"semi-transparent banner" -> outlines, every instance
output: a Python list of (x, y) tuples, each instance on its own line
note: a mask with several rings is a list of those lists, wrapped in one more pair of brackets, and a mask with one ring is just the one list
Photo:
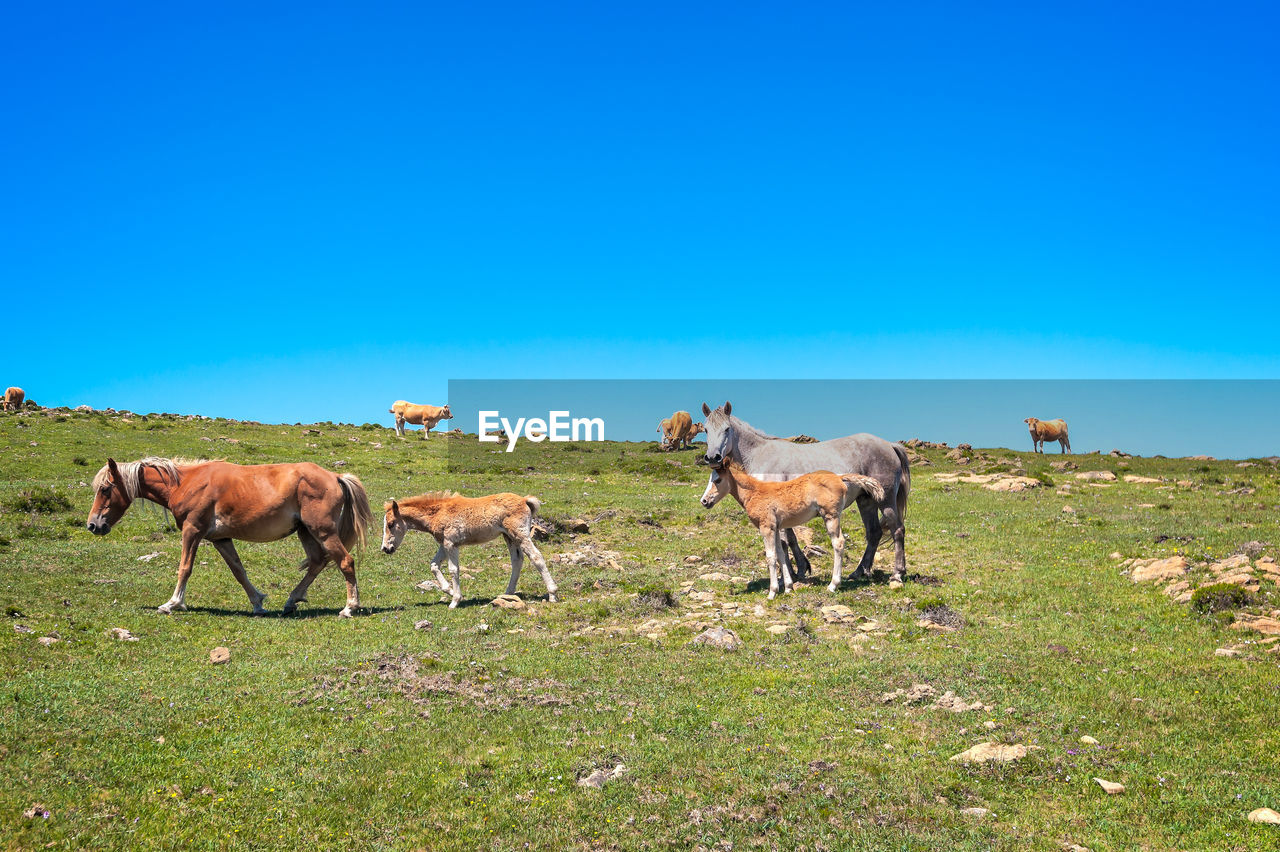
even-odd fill
[[(1200, 455), (1240, 459), (1271, 456), (1280, 452), (1280, 380), (722, 380), (680, 379), (676, 380), (450, 380), (448, 401), (454, 417), (449, 426), (462, 429), (467, 438), (450, 441), (450, 463), (472, 468), (486, 462), (507, 469), (519, 468), (521, 456), (540, 443), (611, 441), (660, 443), (666, 437), (661, 423), (686, 412), (694, 426), (705, 421), (703, 404), (715, 410), (730, 401), (732, 416), (774, 437), (809, 436), (821, 441), (867, 432), (894, 442), (917, 438), (948, 443), (1031, 450), (1032, 442), (1026, 418), (1067, 422), (1072, 453), (1121, 451), (1137, 455), (1191, 456)], [(1046, 445), (1047, 452), (1060, 452), (1059, 443)], [(692, 437), (695, 444), (705, 441), (703, 433)]]

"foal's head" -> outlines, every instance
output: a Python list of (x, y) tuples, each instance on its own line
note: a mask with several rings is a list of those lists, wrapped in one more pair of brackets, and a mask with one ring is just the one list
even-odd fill
[(706, 421), (702, 425), (706, 435), (707, 448), (705, 454), (705, 461), (713, 466), (720, 465), (727, 458), (735, 440), (734, 429), (730, 417), (732, 409), (729, 401), (721, 407), (713, 410), (704, 401), (702, 408)]
[(392, 554), (398, 548), (408, 529), (408, 525), (401, 513), (399, 505), (394, 499), (384, 505), (385, 514), (384, 519), (384, 533), (382, 545), (382, 551), (387, 554)]
[(730, 481), (729, 464), (727, 463), (711, 469), (708, 483), (701, 500), (702, 505), (708, 509), (712, 508), (730, 492)]
[(136, 482), (131, 488), (114, 459), (108, 459), (107, 463), (93, 479), (94, 499), (87, 521), (88, 530), (97, 535), (106, 535), (119, 520), (131, 504), (136, 493)]

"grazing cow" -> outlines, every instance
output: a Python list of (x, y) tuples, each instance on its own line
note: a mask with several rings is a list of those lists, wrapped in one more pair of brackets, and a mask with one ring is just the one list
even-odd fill
[(1061, 419), (1044, 421), (1030, 416), (1023, 421), (1028, 425), (1030, 434), (1033, 440), (1033, 451), (1043, 453), (1043, 446), (1046, 441), (1050, 442), (1059, 441), (1062, 454), (1071, 452), (1067, 423)]
[[(409, 528), (427, 532), (437, 540), (439, 548), (430, 565), (439, 589), (451, 596), (450, 609), (456, 608), (461, 598), (459, 579), (459, 546), (483, 543), (502, 535), (508, 546), (512, 570), (505, 594), (515, 595), (523, 560), (526, 555), (540, 571), (550, 602), (557, 602), (557, 587), (540, 552), (531, 538), (532, 522), (541, 505), (536, 497), (502, 493), (476, 498), (466, 498), (451, 492), (433, 492), (423, 495), (388, 501), (385, 505), (383, 553), (394, 554)], [(440, 569), (441, 559), (447, 559), (452, 583), (446, 581)], [(419, 588), (430, 588), (425, 580)]]
[(676, 450), (690, 446), (696, 435), (705, 432), (705, 427), (702, 423), (694, 424), (690, 412), (681, 410), (674, 412), (671, 418), (661, 421), (659, 429), (664, 435), (662, 444), (663, 448)]
[(442, 407), (415, 404), (402, 400), (397, 400), (388, 411), (395, 415), (395, 429), (398, 436), (405, 437), (405, 424), (424, 426), (423, 438), (426, 439), (430, 430), (440, 421), (453, 419), (448, 403)]
[[(774, 599), (778, 591), (779, 554), (785, 552), (781, 537), (786, 529), (802, 525), (820, 515), (824, 520), (834, 551), (833, 571), (828, 591), (835, 593), (841, 584), (845, 542), (840, 521), (842, 511), (864, 494), (877, 503), (884, 500), (884, 489), (876, 479), (858, 474), (837, 475), (829, 471), (817, 471), (801, 475), (783, 482), (767, 482), (749, 476), (731, 455), (712, 471), (701, 502), (708, 510), (729, 493), (741, 504), (764, 540), (770, 576), (769, 599)], [(784, 558), (781, 566), (785, 593), (792, 592), (793, 580)]]
[(21, 387), (10, 387), (5, 391), (4, 400), (4, 409), (7, 411), (17, 411), (21, 409), (25, 399), (25, 393)]

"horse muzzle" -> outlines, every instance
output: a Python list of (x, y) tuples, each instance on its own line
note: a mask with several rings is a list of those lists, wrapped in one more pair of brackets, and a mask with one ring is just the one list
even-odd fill
[(86, 525), (88, 530), (95, 535), (106, 535), (110, 530), (112, 525), (104, 519), (97, 521), (93, 519), (89, 519)]
[(385, 544), (380, 548), (384, 554), (390, 555), (394, 553), (396, 549), (396, 545), (389, 545)]

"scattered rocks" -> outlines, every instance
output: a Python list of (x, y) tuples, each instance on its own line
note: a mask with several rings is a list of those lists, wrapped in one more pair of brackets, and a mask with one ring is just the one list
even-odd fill
[(1126, 483), (1143, 484), (1158, 484), (1162, 482), (1161, 479), (1131, 474), (1127, 474), (1123, 478)]
[(983, 742), (949, 758), (950, 762), (969, 763), (987, 763), (992, 762), (1007, 763), (1024, 758), (1027, 753), (1026, 747), (1020, 744), (1006, 745), (993, 742)]
[(1267, 824), (1280, 825), (1280, 814), (1271, 808), (1262, 807), (1254, 810), (1249, 813), (1247, 817), (1250, 822)]
[(138, 557), (136, 561), (147, 563), (156, 558), (162, 555), (160, 552), (152, 552)]
[(578, 779), (578, 786), (599, 789), (608, 783), (620, 777), (627, 772), (626, 766), (619, 762), (612, 769), (598, 768), (586, 776)]
[(947, 483), (959, 482), (969, 484), (977, 484), (988, 490), (1002, 492), (1017, 493), (1044, 485), (1040, 480), (1028, 477), (1004, 473), (977, 474), (940, 473), (935, 476), (936, 481)]
[(565, 531), (573, 533), (587, 533), (590, 531), (589, 524), (585, 520), (578, 518), (569, 518), (562, 521), (560, 525)]
[(414, 630), (429, 630), (432, 626), (432, 621), (424, 619), (414, 622)]
[(1241, 656), (1241, 652), (1239, 650), (1231, 648), (1217, 648), (1214, 652), (1214, 657), (1225, 657), (1232, 658)]
[(1083, 735), (1085, 736), (1080, 737), (1079, 742), (1086, 745), (1099, 745), (1099, 741), (1093, 737), (1088, 735)]
[(723, 572), (710, 572), (699, 575), (698, 579), (707, 582), (727, 582), (731, 581), (731, 577)]
[(901, 697), (908, 704), (915, 704), (937, 695), (936, 690), (929, 684), (916, 683), (909, 690), (899, 689), (882, 695), (881, 702), (885, 704), (892, 703)]
[(43, 803), (35, 803), (23, 811), (22, 816), (27, 820), (38, 818), (48, 819), (52, 814), (49, 810)]
[(1093, 482), (1113, 482), (1117, 480), (1116, 474), (1110, 471), (1104, 470), (1095, 470), (1078, 473), (1074, 476), (1078, 480)]
[(1061, 511), (1065, 514), (1075, 514), (1076, 510), (1069, 505), (1064, 505)]
[[(979, 701), (968, 702), (957, 696), (953, 691), (948, 690), (932, 705), (938, 709), (948, 710), (953, 713), (958, 713), (974, 711), (980, 711), (987, 712), (993, 709), (991, 705), (984, 704)], [(994, 729), (994, 723), (990, 726)]]
[(129, 642), (138, 641), (138, 638), (133, 635), (126, 629), (119, 627), (113, 627), (104, 634), (109, 638), (114, 638), (119, 641), (127, 641)]
[(43, 646), (49, 647), (60, 641), (58, 638), (47, 636), (42, 636), (37, 639), (37, 642)]
[(727, 651), (736, 650), (742, 646), (742, 641), (735, 632), (723, 627), (712, 627), (692, 639), (690, 644), (697, 645), (706, 645)]
[(1271, 617), (1254, 614), (1244, 613), (1239, 613), (1230, 627), (1240, 630), (1252, 630), (1270, 636), (1280, 636), (1280, 621), (1275, 616), (1280, 615), (1280, 610), (1272, 612)]
[(512, 594), (504, 594), (497, 597), (491, 601), (491, 606), (510, 611), (521, 611), (527, 609), (527, 605), (519, 596)]
[(684, 563), (690, 565), (697, 564), (703, 561), (702, 557), (698, 555), (689, 555), (683, 558)]
[(1108, 795), (1115, 795), (1122, 794), (1126, 789), (1124, 785), (1116, 782), (1112, 782), (1095, 776), (1092, 780), (1098, 784)]
[(210, 652), (210, 663), (216, 665), (224, 664), (230, 661), (231, 655), (229, 648), (222, 646), (214, 647)]
[(961, 814), (979, 819), (984, 819), (992, 815), (992, 812), (988, 809), (980, 807), (970, 807), (960, 810)]
[(774, 635), (781, 635), (788, 632), (792, 629), (789, 625), (781, 624), (775, 624), (766, 628), (767, 632)]

